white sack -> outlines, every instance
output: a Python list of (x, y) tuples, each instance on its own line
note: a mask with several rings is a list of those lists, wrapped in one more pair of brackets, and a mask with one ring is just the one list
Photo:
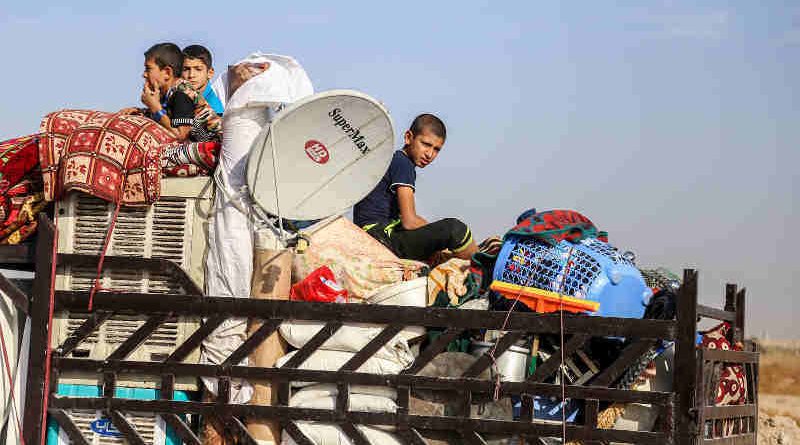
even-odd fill
[[(336, 425), (317, 422), (296, 422), (300, 430), (316, 445), (353, 445), (353, 443), (343, 431)], [(362, 425), (356, 425), (370, 443), (376, 445), (402, 445), (403, 443), (393, 434), (374, 427)], [(296, 445), (296, 442), (284, 431), (282, 434), (282, 445)]]
[[(383, 326), (376, 324), (354, 323), (343, 326), (320, 347), (319, 349), (349, 352), (357, 352), (361, 350), (382, 331)], [(279, 329), (280, 333), (289, 344), (298, 349), (304, 345), (318, 332), (326, 325), (322, 322), (294, 320), (282, 323)], [(396, 361), (408, 367), (414, 358), (405, 338), (399, 333), (372, 356)]]
[[(297, 369), (310, 370), (336, 371), (354, 356), (354, 352), (330, 351), (318, 349), (311, 354)], [(406, 366), (395, 361), (381, 358), (372, 357), (356, 370), (358, 372), (374, 374), (399, 374)], [(281, 367), (290, 359), (295, 355), (297, 351), (293, 351), (279, 359), (276, 363), (276, 367)], [(313, 384), (313, 382), (296, 382), (292, 381), (292, 386), (307, 386)]]
[[(348, 410), (362, 412), (387, 412), (394, 413), (397, 409), (396, 403), (389, 398), (366, 394), (360, 394), (350, 393)], [(302, 394), (305, 389), (303, 389), (290, 399), (289, 406), (310, 409), (335, 410), (337, 395), (331, 395), (319, 397), (308, 397)]]
[[(336, 384), (316, 384), (296, 391), (292, 396), (289, 403), (296, 403), (301, 404), (307, 400), (338, 395), (338, 389)], [(384, 386), (354, 385), (350, 385), (350, 395), (357, 394), (371, 395), (386, 398), (396, 402), (397, 396), (396, 389)]]

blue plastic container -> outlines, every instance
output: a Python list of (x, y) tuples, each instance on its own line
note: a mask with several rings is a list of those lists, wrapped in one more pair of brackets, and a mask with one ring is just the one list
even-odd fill
[[(91, 439), (97, 439), (101, 444), (109, 440), (113, 441), (122, 437), (110, 420), (98, 411), (92, 421), (88, 422), (88, 427), (95, 437), (85, 437), (89, 443), (96, 443)], [(57, 395), (73, 397), (101, 397), (102, 391), (100, 386), (91, 385), (59, 384), (57, 388)], [(115, 397), (139, 400), (157, 400), (161, 391), (153, 389), (116, 387)], [(47, 430), (47, 445), (63, 445), (69, 443), (62, 434), (62, 441), (58, 441), (60, 429), (58, 423), (52, 419), (48, 419)], [(170, 427), (162, 425), (163, 429), (159, 435), (164, 439), (155, 443), (154, 445), (181, 445), (182, 441)], [(189, 401), (192, 393), (175, 390), (173, 400), (180, 401)]]
[(642, 318), (646, 304), (652, 294), (638, 269), (615, 248), (607, 243), (594, 239), (585, 239), (577, 243), (562, 241), (553, 246), (532, 237), (509, 236), (504, 242), (494, 267), (493, 280), (555, 292), (571, 297), (583, 299), (600, 303), (599, 310), (591, 314), (608, 317)]

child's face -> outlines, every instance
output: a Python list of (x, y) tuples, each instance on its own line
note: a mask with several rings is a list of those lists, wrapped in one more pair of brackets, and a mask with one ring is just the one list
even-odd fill
[(184, 58), (182, 78), (188, 81), (196, 91), (202, 92), (205, 88), (207, 84), (214, 74), (213, 68), (208, 68), (201, 59), (188, 58)]
[(404, 149), (409, 158), (418, 168), (423, 168), (430, 164), (438, 155), (444, 144), (444, 139), (437, 135), (427, 129), (423, 129), (419, 134), (415, 134), (408, 130), (404, 136), (405, 147)]
[(145, 59), (143, 77), (148, 84), (153, 88), (163, 92), (167, 90), (172, 79), (172, 68), (168, 66), (161, 68), (158, 65), (153, 59)]

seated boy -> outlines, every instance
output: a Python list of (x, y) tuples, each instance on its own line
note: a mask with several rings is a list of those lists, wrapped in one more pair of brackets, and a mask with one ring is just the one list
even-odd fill
[(144, 53), (145, 59), (143, 77), (145, 81), (140, 99), (147, 109), (127, 108), (119, 112), (125, 114), (146, 113), (154, 120), (170, 131), (179, 142), (187, 141), (194, 122), (194, 102), (183, 92), (179, 91), (175, 88), (183, 71), (183, 55), (179, 47), (172, 43), (160, 43), (151, 47)]
[(470, 230), (465, 224), (453, 217), (430, 223), (418, 215), (415, 208), (415, 193), (416, 167), (423, 168), (430, 164), (438, 155), (446, 139), (446, 129), (444, 123), (437, 117), (431, 114), (423, 114), (416, 117), (404, 135), (404, 148), (395, 152), (388, 170), (374, 190), (354, 207), (354, 222), (388, 247), (401, 258), (420, 260), (428, 260), (435, 254), (446, 249), (458, 258), (469, 259), (477, 249)]

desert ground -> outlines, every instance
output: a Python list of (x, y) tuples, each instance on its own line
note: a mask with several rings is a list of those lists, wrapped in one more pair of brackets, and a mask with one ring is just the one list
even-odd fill
[(765, 444), (800, 445), (800, 341), (762, 341), (758, 341), (761, 353), (759, 379), (759, 445)]

